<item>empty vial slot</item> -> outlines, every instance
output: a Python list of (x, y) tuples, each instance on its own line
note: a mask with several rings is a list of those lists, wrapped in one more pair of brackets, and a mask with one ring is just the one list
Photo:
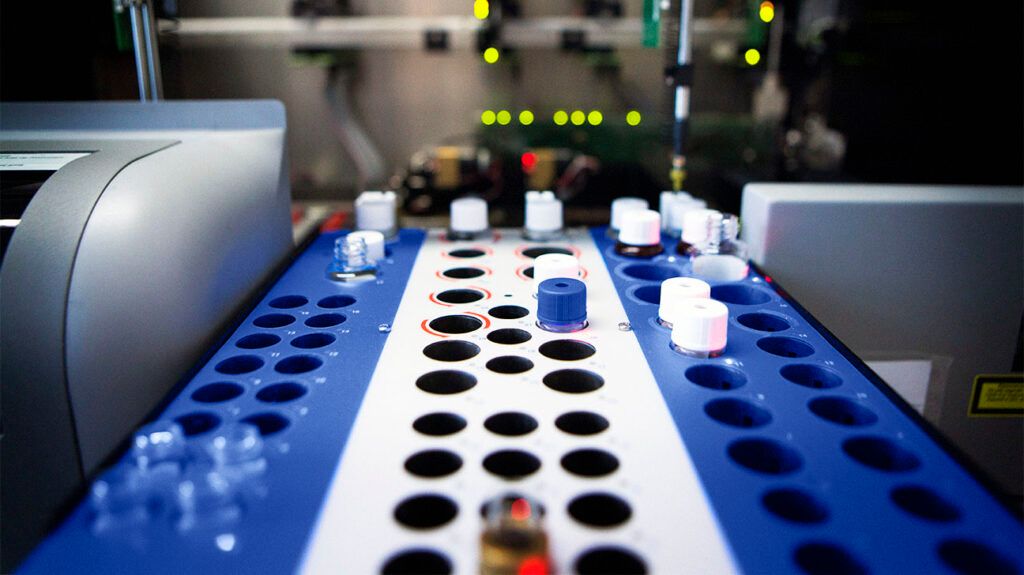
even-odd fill
[(796, 451), (773, 440), (755, 438), (738, 440), (732, 443), (728, 449), (729, 456), (738, 464), (750, 470), (766, 474), (777, 475), (783, 475), (795, 472), (802, 466), (802, 459)]
[(416, 419), (412, 425), (413, 429), (422, 434), (432, 436), (445, 436), (454, 434), (464, 429), (467, 425), (466, 420), (460, 416), (452, 413), (438, 412), (424, 415)]
[(309, 301), (306, 297), (298, 295), (290, 295), (278, 297), (270, 301), (268, 305), (273, 308), (280, 309), (294, 309), (306, 305)]
[(236, 346), (243, 349), (260, 349), (272, 346), (280, 342), (281, 338), (277, 335), (262, 333), (258, 333), (245, 336), (236, 341)]
[(276, 413), (268, 412), (264, 412), (249, 416), (241, 420), (243, 423), (247, 423), (253, 425), (258, 429), (261, 436), (271, 436), (281, 432), (290, 425), (289, 420), (285, 417)]
[(218, 363), (214, 368), (217, 372), (229, 375), (239, 375), (249, 373), (255, 371), (263, 366), (264, 362), (260, 357), (252, 355), (242, 355), (228, 358)]
[(666, 265), (650, 264), (632, 264), (625, 266), (621, 269), (622, 274), (630, 278), (638, 280), (662, 282), (667, 279), (680, 276), (682, 275), (681, 270), (673, 266)]
[(766, 337), (758, 340), (757, 345), (761, 350), (776, 356), (792, 358), (802, 358), (810, 356), (814, 353), (814, 348), (802, 341), (793, 338), (783, 337)]
[(823, 367), (811, 364), (791, 364), (780, 369), (780, 375), (787, 380), (793, 383), (806, 387), (817, 389), (824, 389), (837, 387), (842, 384), (842, 379), (838, 374), (831, 370)]
[(1010, 575), (1022, 573), (1022, 566), (1003, 556), (983, 543), (962, 539), (954, 539), (943, 542), (938, 549), (939, 556), (946, 565), (958, 573), (965, 575)]
[(323, 298), (318, 301), (317, 305), (322, 308), (329, 309), (336, 309), (350, 306), (357, 302), (354, 297), (346, 295), (334, 295)]
[(453, 304), (466, 304), (475, 302), (484, 298), (484, 294), (476, 290), (464, 289), (454, 289), (450, 290), (445, 290), (435, 295), (436, 299), (444, 303)]
[(253, 320), (253, 324), (262, 328), (277, 328), (286, 326), (291, 324), (296, 320), (293, 316), (286, 314), (276, 314), (268, 314), (260, 316)]
[(303, 397), (307, 392), (306, 388), (301, 384), (293, 382), (284, 382), (265, 386), (256, 393), (256, 399), (262, 402), (269, 403), (286, 403)]
[(490, 416), (485, 420), (484, 427), (493, 433), (505, 436), (521, 436), (532, 432), (538, 427), (538, 423), (536, 419), (524, 413), (516, 412), (504, 412)]
[(467, 360), (479, 354), (480, 348), (471, 342), (458, 340), (447, 340), (429, 344), (423, 349), (423, 353), (429, 358), (439, 361), (451, 362)]
[(185, 435), (190, 437), (202, 434), (211, 431), (220, 425), (221, 421), (220, 417), (212, 413), (206, 412), (194, 412), (174, 418), (174, 421), (180, 425)]
[(471, 332), (482, 327), (483, 323), (479, 318), (466, 315), (449, 315), (437, 318), (429, 322), (429, 328), (439, 333), (452, 334), (462, 334)]
[(555, 420), (555, 424), (558, 429), (568, 434), (585, 436), (598, 434), (608, 429), (609, 423), (606, 418), (596, 413), (584, 411), (567, 412), (560, 416)]
[(427, 373), (417, 379), (416, 386), (422, 390), (431, 393), (443, 395), (449, 395), (464, 392), (474, 387), (477, 382), (476, 378), (472, 375), (466, 372), (451, 370), (440, 370)]
[(552, 359), (564, 361), (578, 361), (591, 357), (596, 353), (596, 349), (591, 345), (584, 342), (573, 340), (554, 340), (542, 344), (539, 348), (539, 352), (544, 356)]
[(602, 546), (589, 549), (576, 559), (574, 566), (575, 572), (579, 575), (645, 575), (649, 572), (647, 566), (640, 556), (624, 548), (615, 546)]
[(711, 287), (711, 297), (716, 300), (729, 304), (744, 305), (759, 305), (767, 303), (771, 300), (771, 296), (763, 290), (741, 284), (727, 284)]
[(575, 255), (570, 249), (562, 247), (552, 246), (539, 246), (528, 248), (522, 251), (522, 255), (531, 259), (535, 259), (540, 256), (550, 254), (571, 255)]
[(704, 406), (705, 413), (710, 417), (723, 424), (735, 427), (746, 428), (756, 428), (764, 426), (771, 422), (771, 414), (765, 409), (751, 402), (735, 398), (724, 398), (711, 401)]
[(466, 249), (458, 249), (447, 252), (450, 257), (464, 259), (480, 257), (486, 255), (484, 251), (477, 249), (468, 248)]
[(790, 323), (784, 318), (772, 314), (762, 313), (748, 313), (737, 316), (737, 321), (742, 325), (753, 330), (765, 332), (778, 332), (786, 330), (791, 327)]
[(506, 345), (511, 345), (520, 344), (530, 340), (532, 336), (529, 332), (521, 329), (511, 328), (505, 328), (492, 331), (487, 335), (487, 339), (491, 342)]
[(417, 476), (428, 478), (437, 478), (453, 474), (461, 468), (463, 463), (461, 458), (456, 453), (441, 449), (433, 449), (419, 452), (409, 457), (405, 462), (404, 467), (410, 473)]
[(762, 503), (766, 509), (778, 517), (795, 523), (808, 524), (820, 523), (828, 519), (828, 509), (814, 497), (804, 491), (794, 488), (779, 488), (768, 491), (762, 498)]
[(619, 468), (619, 460), (612, 454), (601, 449), (588, 448), (571, 451), (561, 458), (561, 466), (570, 473), (584, 477), (601, 477), (612, 473)]
[(865, 436), (852, 438), (843, 442), (843, 451), (849, 456), (863, 465), (882, 471), (893, 472), (905, 472), (915, 469), (920, 466), (920, 460), (914, 454), (886, 438)]
[(498, 319), (507, 319), (509, 320), (522, 318), (529, 315), (529, 310), (523, 307), (514, 305), (503, 305), (492, 308), (488, 311), (488, 314)]
[(639, 300), (640, 302), (657, 305), (660, 304), (661, 289), (661, 285), (646, 285), (636, 289), (632, 292), (635, 299)]
[(340, 324), (346, 321), (346, 317), (344, 315), (335, 313), (328, 313), (310, 317), (304, 322), (306, 326), (319, 329), (332, 327)]
[(801, 570), (809, 575), (865, 575), (869, 572), (866, 567), (845, 550), (834, 544), (822, 542), (813, 542), (801, 545), (794, 553), (794, 561)]
[(604, 528), (617, 526), (629, 520), (632, 514), (631, 506), (624, 500), (610, 493), (591, 493), (574, 498), (568, 505), (568, 514), (579, 522), (585, 525)]
[(192, 393), (191, 398), (195, 401), (202, 403), (219, 403), (231, 400), (243, 394), (244, 390), (239, 384), (227, 382), (219, 382), (206, 385), (198, 389)]
[(526, 372), (533, 368), (533, 362), (527, 358), (513, 355), (496, 357), (490, 360), (486, 364), (486, 368), (496, 373), (505, 374), (517, 374)]
[(443, 271), (442, 274), (446, 277), (454, 279), (471, 279), (483, 276), (486, 272), (480, 268), (470, 267), (456, 267)]
[(403, 551), (397, 553), (388, 558), (381, 570), (382, 575), (450, 575), (453, 571), (452, 563), (446, 556), (435, 550), (423, 548)]
[(394, 512), (394, 519), (404, 526), (415, 529), (429, 529), (439, 527), (453, 520), (458, 515), (458, 506), (454, 501), (440, 494), (425, 494), (408, 498), (399, 503)]
[(591, 392), (595, 391), (604, 385), (604, 381), (602, 377), (595, 373), (586, 370), (578, 369), (564, 369), (551, 372), (544, 376), (543, 381), (544, 385), (556, 391), (575, 394)]
[(291, 341), (291, 346), (301, 349), (315, 349), (327, 346), (336, 341), (336, 337), (332, 334), (326, 333), (313, 333), (297, 337)]
[(878, 419), (873, 411), (849, 399), (840, 397), (823, 397), (812, 400), (808, 405), (812, 412), (823, 419), (839, 425), (854, 427), (867, 426), (875, 423)]
[(483, 466), (488, 472), (506, 479), (518, 479), (532, 474), (539, 470), (542, 462), (535, 456), (525, 451), (517, 450), (501, 450), (489, 454), (483, 461)]
[(527, 278), (534, 279), (535, 274), (535, 270), (534, 266), (530, 266), (523, 269), (523, 275), (527, 277)]
[(274, 370), (280, 373), (289, 374), (297, 374), (309, 372), (318, 368), (323, 364), (322, 360), (314, 356), (302, 355), (287, 357), (280, 361), (274, 366)]
[(705, 388), (719, 390), (732, 390), (746, 385), (747, 379), (743, 372), (737, 369), (713, 364), (701, 364), (689, 368), (683, 373), (690, 382)]
[(890, 495), (893, 503), (908, 513), (915, 516), (926, 520), (938, 522), (949, 522), (958, 520), (962, 514), (953, 504), (948, 502), (933, 491), (923, 486), (908, 485), (895, 488)]

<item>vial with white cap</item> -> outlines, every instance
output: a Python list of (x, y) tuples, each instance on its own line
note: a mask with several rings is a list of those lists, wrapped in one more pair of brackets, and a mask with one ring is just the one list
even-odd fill
[(701, 235), (684, 230), (684, 240), (687, 236), (696, 241), (685, 251), (689, 260), (692, 273), (708, 280), (723, 282), (740, 281), (747, 277), (749, 270), (746, 244), (738, 239), (739, 221), (735, 215), (712, 212), (704, 218)]
[(715, 299), (684, 299), (673, 312), (673, 323), (670, 348), (675, 351), (690, 357), (705, 359), (721, 355), (727, 344), (728, 318), (728, 307)]
[(452, 201), (450, 205), (450, 215), (449, 238), (453, 240), (469, 240), (478, 238), (486, 234), (489, 228), (487, 203), (483, 199), (475, 197), (464, 197)]
[(686, 211), (682, 214), (680, 239), (676, 248), (677, 253), (681, 255), (687, 255), (689, 249), (693, 246), (706, 241), (708, 234), (708, 222), (710, 218), (720, 217), (721, 213), (716, 210), (706, 209), (695, 209)]
[(669, 210), (668, 226), (665, 232), (669, 236), (677, 238), (681, 237), (685, 224), (685, 219), (687, 214), (693, 211), (706, 209), (708, 204), (703, 200), (693, 199), (682, 201), (676, 201), (670, 205)]
[(662, 191), (659, 196), (659, 205), (658, 210), (661, 215), (662, 221), (662, 230), (666, 232), (670, 229), (671, 209), (677, 204), (690, 201), (693, 199), (689, 193), (681, 191), (677, 192), (671, 191)]
[(561, 201), (556, 198), (552, 191), (528, 191), (526, 194), (524, 235), (527, 239), (537, 241), (545, 241), (561, 237), (563, 225), (563, 206)]
[(617, 254), (630, 257), (652, 257), (659, 254), (663, 251), (661, 240), (660, 215), (656, 211), (644, 209), (629, 211), (622, 216), (621, 226), (615, 248)]
[(551, 253), (539, 256), (534, 260), (533, 273), (533, 293), (536, 297), (538, 287), (544, 280), (555, 278), (565, 278), (578, 279), (580, 274), (580, 267), (578, 259), (574, 255)]
[(372, 261), (378, 263), (385, 258), (386, 253), (385, 246), (385, 237), (381, 232), (375, 231), (355, 231), (348, 235), (349, 240), (360, 239), (365, 242), (367, 250), (367, 258)]
[(356, 230), (368, 230), (381, 232), (387, 238), (394, 237), (398, 232), (396, 212), (397, 200), (394, 191), (364, 191), (355, 199), (355, 208)]
[(621, 197), (612, 201), (611, 206), (611, 210), (610, 225), (608, 229), (608, 235), (613, 238), (617, 237), (621, 228), (623, 216), (630, 211), (643, 210), (647, 210), (649, 206), (647, 200), (636, 197)]
[(658, 315), (658, 322), (669, 329), (673, 329), (673, 317), (685, 306), (687, 301), (693, 299), (710, 299), (710, 284), (699, 279), (686, 277), (674, 277), (661, 282), (660, 299)]

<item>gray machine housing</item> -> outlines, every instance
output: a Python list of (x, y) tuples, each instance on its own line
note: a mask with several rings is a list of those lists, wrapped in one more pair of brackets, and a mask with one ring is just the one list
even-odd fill
[(26, 208), (10, 242), (0, 273), (0, 338), (2, 353), (2, 501), (4, 573), (48, 530), (60, 509), (173, 388), (293, 250), (283, 105), (276, 101), (222, 102), (7, 104), (0, 106), (0, 152), (91, 152), (61, 167), (45, 181)]

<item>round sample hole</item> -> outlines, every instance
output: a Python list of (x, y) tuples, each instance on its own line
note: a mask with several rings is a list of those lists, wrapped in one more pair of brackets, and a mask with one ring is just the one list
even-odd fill
[(458, 340), (446, 340), (429, 344), (423, 350), (424, 355), (432, 359), (439, 361), (451, 362), (467, 360), (479, 354), (480, 348), (471, 342)]
[(441, 449), (433, 449), (419, 452), (409, 457), (405, 462), (404, 467), (410, 473), (417, 476), (428, 478), (438, 478), (453, 474), (461, 468), (463, 463), (461, 458), (456, 453)]
[(198, 389), (192, 393), (191, 398), (195, 401), (202, 403), (219, 403), (231, 400), (241, 395), (244, 391), (243, 386), (228, 382), (219, 382), (206, 385)]
[(453, 289), (440, 292), (435, 295), (436, 299), (444, 303), (453, 304), (466, 304), (475, 302), (484, 298), (484, 294), (476, 290), (464, 289)]
[(645, 575), (649, 572), (646, 564), (638, 555), (624, 548), (616, 546), (602, 546), (589, 549), (578, 557), (574, 565), (575, 572), (579, 575)]
[(267, 403), (286, 403), (300, 398), (305, 395), (307, 391), (305, 387), (299, 383), (289, 382), (284, 382), (265, 386), (256, 393), (257, 400)]
[(673, 266), (652, 264), (631, 264), (622, 268), (622, 273), (628, 277), (634, 279), (646, 281), (654, 281), (661, 282), (668, 279), (682, 275), (681, 271)]
[(845, 550), (834, 544), (822, 542), (814, 542), (801, 545), (794, 553), (794, 561), (807, 575), (864, 575), (869, 572), (863, 565)]
[(739, 388), (746, 384), (747, 378), (739, 369), (712, 364), (700, 364), (687, 369), (684, 374), (687, 379), (693, 383), (705, 388), (719, 390), (729, 390)]
[(336, 313), (327, 313), (310, 317), (303, 323), (310, 327), (320, 329), (332, 327), (340, 324), (346, 321), (346, 317), (344, 315)]
[(281, 296), (270, 301), (268, 305), (273, 308), (280, 309), (292, 309), (300, 307), (308, 303), (308, 298), (298, 295), (289, 295), (287, 296)]
[(486, 255), (484, 251), (477, 249), (468, 248), (464, 249), (458, 249), (447, 252), (450, 257), (463, 259), (480, 257)]
[(773, 475), (784, 475), (797, 471), (802, 465), (802, 459), (796, 451), (773, 440), (757, 438), (736, 440), (728, 448), (728, 455), (738, 464), (753, 471)]
[(328, 345), (336, 341), (336, 337), (332, 334), (328, 333), (311, 333), (296, 338), (291, 341), (291, 346), (302, 349), (317, 349)]
[(780, 369), (780, 375), (787, 380), (798, 385), (815, 389), (824, 389), (837, 387), (842, 384), (842, 379), (838, 374), (831, 370), (817, 365), (809, 364), (789, 364)]
[(504, 412), (491, 416), (485, 420), (484, 427), (493, 433), (505, 436), (520, 436), (525, 435), (537, 429), (538, 423), (536, 419), (524, 413), (516, 412)]
[(504, 374), (517, 374), (526, 372), (533, 368), (533, 362), (527, 358), (513, 355), (496, 357), (490, 360), (486, 364), (486, 368), (494, 372)]
[(412, 529), (428, 529), (440, 527), (453, 520), (458, 514), (457, 504), (449, 498), (439, 494), (425, 494), (410, 497), (399, 503), (394, 512), (394, 518), (401, 524)]
[(487, 336), (487, 339), (492, 342), (505, 345), (511, 345), (520, 344), (530, 340), (532, 337), (529, 332), (521, 329), (511, 328), (504, 328), (491, 331)]
[(262, 328), (277, 328), (289, 325), (295, 321), (295, 319), (292, 315), (275, 313), (276, 314), (268, 314), (260, 316), (253, 320), (253, 324)]
[(430, 372), (419, 377), (416, 382), (416, 386), (425, 392), (443, 395), (448, 395), (460, 393), (468, 390), (474, 387), (477, 382), (476, 378), (472, 375), (465, 372), (453, 370), (439, 370)]
[(533, 455), (525, 451), (519, 450), (502, 450), (491, 453), (483, 459), (483, 466), (489, 473), (508, 479), (518, 479), (535, 473), (541, 466), (541, 461)]
[(660, 304), (660, 295), (661, 289), (660, 285), (645, 285), (635, 290), (633, 294), (637, 299), (645, 303), (653, 304), (657, 305)]
[(775, 315), (764, 313), (748, 313), (737, 316), (737, 321), (744, 326), (751, 329), (764, 332), (777, 332), (786, 330), (791, 327), (790, 323), (785, 319)]
[[(523, 499), (524, 495), (514, 492), (504, 494), (501, 498), (494, 498), (483, 503), (480, 508), (480, 514), (482, 518), (486, 519), (490, 505), (500, 502), (503, 506), (508, 507), (519, 499)], [(535, 501), (527, 500), (532, 504), (531, 513), (536, 511), (540, 517), (544, 517), (546, 513), (545, 507), (541, 504)]]
[(801, 358), (811, 356), (814, 352), (814, 348), (804, 342), (794, 338), (773, 336), (763, 338), (757, 341), (757, 346), (762, 350), (776, 356), (792, 358)]
[(322, 308), (329, 309), (336, 309), (350, 306), (356, 303), (356, 298), (346, 295), (334, 295), (323, 298), (318, 301), (317, 305)]
[(823, 419), (839, 425), (854, 427), (865, 426), (875, 423), (878, 419), (873, 411), (849, 399), (840, 397), (821, 397), (813, 400), (809, 403), (809, 407), (812, 412)]
[(523, 275), (527, 277), (527, 278), (534, 279), (535, 271), (535, 270), (534, 266), (530, 266), (523, 269)]
[(529, 315), (529, 310), (523, 307), (514, 305), (502, 305), (492, 308), (488, 311), (489, 315), (498, 319), (508, 319), (506, 320), (518, 319)]
[(540, 346), (539, 351), (543, 356), (556, 360), (567, 361), (576, 361), (585, 359), (590, 357), (596, 353), (596, 349), (590, 344), (574, 340), (554, 340), (545, 343)]
[(824, 522), (828, 517), (828, 509), (814, 497), (801, 490), (793, 488), (778, 488), (768, 491), (762, 498), (762, 503), (770, 512), (779, 517), (795, 523), (810, 524)]
[(242, 419), (242, 423), (247, 423), (257, 427), (261, 436), (270, 436), (279, 433), (289, 426), (290, 422), (286, 417), (275, 413), (267, 412), (252, 415)]
[(566, 471), (579, 476), (588, 477), (601, 477), (612, 473), (619, 468), (619, 460), (609, 452), (599, 449), (588, 448), (571, 451), (562, 457), (561, 464)]
[(447, 334), (461, 334), (468, 333), (480, 328), (483, 324), (483, 321), (475, 317), (464, 315), (450, 315), (437, 318), (429, 322), (429, 327), (434, 331)]
[(248, 335), (238, 340), (235, 345), (240, 348), (245, 349), (260, 349), (272, 346), (281, 341), (281, 338), (272, 334), (258, 333), (254, 334)]
[(888, 439), (881, 437), (864, 436), (848, 439), (843, 442), (842, 448), (846, 454), (863, 465), (882, 471), (893, 472), (905, 472), (915, 469), (920, 466), (920, 460), (912, 453)]
[(983, 543), (962, 539), (954, 539), (943, 542), (938, 549), (939, 556), (944, 563), (959, 574), (966, 575), (1009, 575), (1021, 573), (1021, 567)]
[(772, 419), (771, 415), (766, 409), (748, 401), (735, 398), (723, 398), (714, 400), (706, 404), (704, 410), (708, 416), (725, 425), (742, 428), (757, 428), (768, 424)]
[(432, 436), (445, 436), (454, 434), (464, 429), (467, 425), (466, 420), (460, 416), (452, 413), (437, 412), (424, 415), (416, 419), (412, 425), (413, 429), (422, 434)]
[(212, 413), (206, 412), (194, 412), (174, 418), (174, 421), (180, 425), (185, 435), (190, 437), (202, 434), (210, 431), (214, 429), (219, 425), (221, 421), (220, 417)]
[(470, 267), (456, 267), (443, 271), (442, 274), (446, 277), (454, 279), (471, 279), (483, 276), (486, 272), (480, 268)]
[(543, 381), (544, 385), (556, 391), (567, 393), (583, 393), (592, 392), (602, 387), (605, 384), (603, 378), (595, 373), (586, 370), (578, 369), (564, 369), (551, 372), (544, 376)]
[(300, 374), (315, 370), (323, 364), (322, 360), (314, 356), (302, 355), (297, 355), (286, 358), (280, 361), (274, 366), (274, 370), (280, 373), (289, 374)]
[(454, 571), (451, 562), (446, 556), (435, 550), (423, 548), (424, 549), (411, 549), (397, 553), (388, 558), (381, 570), (382, 575), (449, 575)]
[(711, 287), (711, 298), (724, 303), (740, 305), (758, 305), (766, 303), (771, 300), (771, 296), (765, 291), (742, 284), (726, 284), (717, 286)]
[(566, 433), (583, 436), (601, 433), (609, 427), (609, 423), (607, 419), (600, 415), (592, 412), (582, 411), (575, 411), (566, 413), (560, 416), (554, 421), (557, 428)]
[(908, 485), (895, 488), (890, 494), (893, 502), (903, 510), (919, 518), (937, 522), (949, 522), (958, 520), (961, 515), (959, 509), (926, 487), (913, 485)]
[(253, 355), (242, 355), (228, 358), (218, 363), (214, 368), (217, 372), (230, 375), (239, 375), (249, 373), (255, 371), (263, 366), (264, 362), (260, 357)]
[(549, 254), (574, 255), (574, 253), (569, 249), (563, 247), (551, 246), (538, 246), (525, 249), (522, 251), (522, 255), (528, 258), (535, 259), (540, 256)]
[(631, 508), (627, 502), (620, 498), (609, 493), (589, 493), (575, 498), (568, 504), (568, 513), (577, 521), (588, 526), (605, 528), (617, 526), (629, 520), (632, 514)]

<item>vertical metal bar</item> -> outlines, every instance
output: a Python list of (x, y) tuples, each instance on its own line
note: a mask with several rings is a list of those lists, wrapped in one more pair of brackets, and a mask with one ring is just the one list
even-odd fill
[(162, 76), (159, 57), (158, 38), (155, 15), (150, 0), (142, 0), (141, 4), (143, 29), (148, 68), (149, 100), (156, 101), (163, 98), (162, 87)]
[(131, 1), (128, 5), (136, 67), (139, 89), (139, 97), (141, 101), (145, 101), (149, 100), (149, 91), (148, 68), (146, 61), (146, 49), (144, 44), (143, 31), (143, 26), (141, 21), (141, 16), (138, 5)]

